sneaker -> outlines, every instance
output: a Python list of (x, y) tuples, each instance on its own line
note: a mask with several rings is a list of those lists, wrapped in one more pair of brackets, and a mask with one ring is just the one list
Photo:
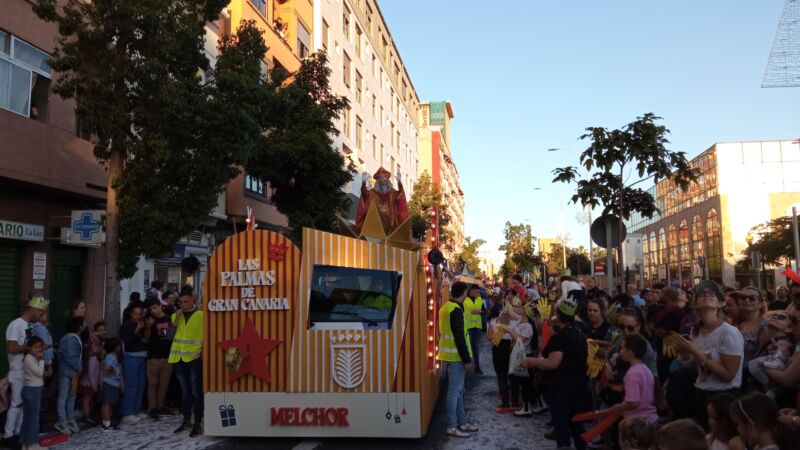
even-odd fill
[(80, 426), (77, 423), (74, 419), (68, 422), (67, 423), (67, 424), (73, 433), (79, 433), (81, 430)]
[(101, 425), (101, 429), (105, 432), (111, 431), (115, 431), (119, 430), (119, 427), (112, 425), (105, 426), (107, 425)]
[(446, 433), (446, 434), (451, 436), (463, 438), (470, 437), (472, 433), (464, 432), (457, 427), (455, 428), (447, 428)]
[(178, 434), (183, 432), (191, 428), (191, 422), (184, 420), (180, 426), (176, 429), (174, 430), (174, 434)]
[(469, 423), (466, 424), (457, 426), (457, 427), (460, 431), (470, 433), (477, 432), (480, 430), (479, 429), (476, 425)]
[(100, 424), (99, 422), (91, 417), (85, 417), (83, 420), (83, 422), (89, 425), (94, 426)]
[(548, 411), (549, 408), (545, 405), (541, 404), (536, 404), (531, 408), (531, 412), (534, 414), (540, 414), (546, 411)]
[(55, 429), (61, 433), (65, 435), (69, 436), (73, 433), (72, 430), (67, 423), (57, 422), (54, 426)]
[(533, 414), (532, 411), (527, 408), (524, 408), (513, 411), (514, 416), (521, 417), (532, 417)]
[(136, 423), (142, 420), (141, 419), (141, 418), (136, 415), (127, 415), (122, 418), (122, 423)]
[(202, 435), (203, 433), (203, 429), (201, 424), (197, 423), (195, 423), (192, 427), (189, 436), (191, 438)]
[(144, 419), (148, 417), (148, 414), (144, 412), (141, 412), (135, 415), (141, 419)]

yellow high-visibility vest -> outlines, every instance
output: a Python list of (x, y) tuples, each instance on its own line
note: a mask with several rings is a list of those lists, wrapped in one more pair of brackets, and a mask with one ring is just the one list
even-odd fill
[[(168, 361), (169, 363), (184, 362), (190, 362), (201, 357), (204, 335), (204, 320), (203, 311), (196, 310), (191, 316), (187, 322), (184, 314), (179, 318), (174, 339), (172, 343)], [(177, 314), (173, 314), (171, 318), (174, 324), (176, 315)]]
[(465, 329), (467, 330), (477, 328), (482, 328), (482, 324), (481, 315), (477, 314), (473, 314), (474, 310), (480, 312), (483, 307), (483, 299), (479, 296), (472, 300), (469, 297), (465, 298), (463, 305), (464, 313)]
[[(457, 308), (463, 308), (457, 303), (453, 301), (448, 301), (439, 309), (439, 323), (440, 333), (438, 354), (437, 359), (443, 361), (462, 361), (461, 357), (457, 349), (450, 321), (450, 314)], [(472, 358), (472, 352), (469, 336), (465, 326), (464, 335), (468, 352)]]

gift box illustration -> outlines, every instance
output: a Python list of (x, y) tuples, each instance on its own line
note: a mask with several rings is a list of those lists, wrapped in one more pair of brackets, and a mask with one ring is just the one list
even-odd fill
[(231, 405), (220, 405), (219, 409), (221, 420), (221, 426), (224, 428), (236, 426), (235, 406)]

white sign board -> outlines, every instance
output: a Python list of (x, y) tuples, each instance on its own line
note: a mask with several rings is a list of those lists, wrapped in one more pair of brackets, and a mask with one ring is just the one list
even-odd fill
[(415, 438), (421, 437), (420, 393), (360, 393), (356, 392), (342, 393), (270, 393), (250, 392), (236, 393), (205, 393), (204, 401), (206, 410), (204, 418), (204, 431), (206, 435), (225, 436), (346, 437)]
[(105, 239), (105, 234), (102, 228), (102, 222), (105, 211), (101, 210), (73, 210), (71, 216), (70, 228), (67, 238), (68, 242), (73, 244), (90, 245), (98, 245), (104, 243)]
[(44, 252), (33, 252), (33, 280), (44, 280), (46, 277), (46, 258), (47, 254)]
[(38, 241), (40, 242), (44, 240), (44, 227), (40, 225), (28, 224), (2, 220), (0, 220), (0, 238), (31, 241)]

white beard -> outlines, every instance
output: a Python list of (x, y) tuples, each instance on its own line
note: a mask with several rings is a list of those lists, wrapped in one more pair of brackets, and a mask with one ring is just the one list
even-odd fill
[(386, 180), (388, 181), (380, 181), (375, 185), (374, 190), (378, 193), (382, 195), (384, 195), (392, 191), (393, 187), (391, 181)]

